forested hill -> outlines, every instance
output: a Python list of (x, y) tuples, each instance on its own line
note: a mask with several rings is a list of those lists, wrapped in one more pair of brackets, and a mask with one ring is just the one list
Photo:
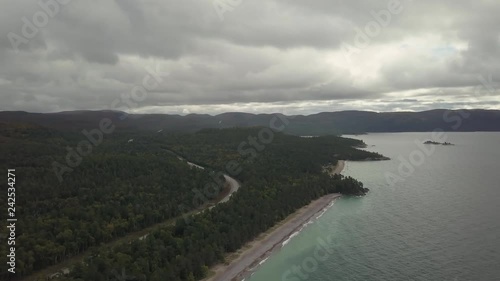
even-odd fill
[[(0, 161), (2, 169), (16, 168), (16, 205), (18, 213), (17, 260), (17, 277), (22, 279), (31, 274), (54, 264), (59, 264), (79, 254), (79, 259), (63, 266), (71, 268), (71, 273), (57, 280), (114, 280), (123, 269), (134, 280), (197, 280), (206, 275), (209, 267), (223, 260), (226, 254), (234, 251), (299, 208), (327, 193), (359, 194), (366, 192), (362, 184), (354, 179), (338, 176), (332, 177), (323, 172), (323, 166), (336, 163), (340, 159), (360, 160), (382, 158), (381, 155), (356, 149), (364, 144), (360, 141), (336, 137), (302, 138), (270, 131), (264, 128), (207, 129), (194, 134), (174, 134), (162, 132), (116, 132), (105, 136), (101, 142), (59, 181), (52, 164), (56, 161), (68, 166), (67, 152), (86, 139), (81, 133), (54, 130), (30, 125), (2, 124), (0, 128)], [(241, 181), (242, 187), (228, 202), (195, 216), (188, 213), (216, 196), (222, 173), (228, 174)], [(109, 242), (158, 223), (144, 240), (134, 239), (119, 243)], [(190, 167), (172, 152), (214, 169), (215, 173)], [(2, 255), (6, 256), (6, 244), (1, 244), (0, 249)], [(175, 225), (161, 223), (177, 218)], [(36, 275), (43, 281), (46, 275)], [(3, 193), (0, 200), (6, 201)], [(0, 219), (6, 219), (4, 213)]]
[(330, 193), (359, 194), (366, 191), (362, 184), (354, 179), (337, 176), (333, 177), (323, 172), (323, 165), (334, 164), (340, 159), (358, 160), (384, 158), (380, 155), (353, 148), (364, 145), (360, 141), (336, 137), (303, 138), (277, 133), (271, 133), (265, 128), (234, 128), (232, 129), (207, 129), (194, 134), (170, 134), (158, 133), (151, 137), (150, 142), (155, 146), (174, 151), (199, 163), (215, 168), (240, 180), (243, 186), (229, 201), (203, 213), (178, 220), (175, 226), (165, 227), (154, 232), (143, 241), (135, 241), (130, 244), (124, 244), (97, 252), (84, 263), (76, 266), (70, 275), (60, 280), (108, 280), (116, 270), (121, 271), (131, 280), (172, 281), (199, 280), (207, 275), (211, 266), (224, 261), (226, 255), (235, 251), (301, 207), (322, 196)]
[[(500, 131), (500, 110), (433, 110), (421, 112), (391, 112), (381, 113), (362, 111), (325, 112), (306, 116), (301, 115), (289, 116), (290, 123), (285, 129), (286, 133), (298, 135), (354, 134), (372, 132), (409, 132), (432, 131), (438, 129), (449, 131)], [(28, 123), (40, 125), (51, 128), (78, 131), (84, 129), (95, 128), (104, 117), (112, 120), (119, 130), (163, 130), (171, 132), (195, 132), (204, 128), (218, 128), (268, 126), (274, 114), (225, 113), (214, 116), (203, 114), (191, 114), (186, 116), (162, 114), (134, 114), (128, 115), (122, 112), (110, 111), (72, 111), (46, 114), (21, 112), (0, 112), (0, 122)]]
[[(203, 184), (214, 180), (208, 171), (193, 169), (186, 163), (148, 141), (148, 134), (114, 134), (107, 136), (99, 145), (90, 147), (86, 146), (81, 151), (91, 150), (88, 155), (74, 154), (78, 149), (78, 143), (87, 139), (80, 133), (69, 133), (29, 125), (9, 124), (0, 124), (0, 166), (2, 170), (16, 169), (16, 208), (18, 221), (17, 225), (16, 254), (17, 261), (16, 276), (21, 277), (61, 262), (108, 242), (113, 241), (128, 234), (182, 215), (201, 206), (193, 204), (195, 195), (192, 189), (203, 189)], [(7, 243), (2, 243), (0, 247), (1, 253), (5, 256)], [(1, 202), (7, 202), (5, 192), (0, 195)], [(7, 213), (2, 211), (0, 218), (5, 221)], [(208, 198), (207, 203), (219, 194), (214, 194), (213, 198)], [(2, 273), (9, 274), (4, 269)]]

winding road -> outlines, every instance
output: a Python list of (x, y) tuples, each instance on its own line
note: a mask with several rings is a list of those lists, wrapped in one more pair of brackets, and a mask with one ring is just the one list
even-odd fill
[(228, 194), (222, 199), (217, 203), (223, 203), (229, 201), (230, 197), (236, 192), (237, 192), (240, 187), (241, 186), (239, 182), (233, 178), (227, 175), (224, 175), (227, 184), (229, 184), (230, 188), (230, 190)]
[[(230, 185), (230, 190), (228, 194), (223, 198), (217, 202), (214, 206), (209, 207), (208, 209), (215, 207), (215, 205), (229, 201), (230, 197), (241, 187), (241, 184), (235, 179), (226, 174), (224, 174), (224, 179), (225, 177), (226, 183)], [(193, 167), (203, 170), (206, 168), (204, 167), (199, 165), (191, 162), (181, 156), (175, 152), (171, 150), (167, 149), (163, 149), (166, 151), (176, 156), (179, 160), (184, 161), (190, 166)]]
[[(230, 190), (228, 194), (218, 202), (216, 204), (227, 202), (234, 193), (237, 192), (241, 185), (240, 184), (237, 180), (233, 178), (226, 174), (224, 174), (224, 179), (225, 177), (226, 183), (230, 186)], [(182, 161), (186, 161), (189, 166), (204, 170), (206, 168), (188, 161), (180, 156), (176, 156)], [(209, 209), (213, 208), (215, 206), (211, 206)]]
[[(26, 277), (20, 280), (26, 281), (39, 280), (46, 280), (50, 276), (63, 275), (62, 271), (69, 272), (72, 263), (80, 262), (83, 260), (84, 254), (80, 254), (82, 255), (74, 257), (73, 258), (65, 262), (66, 266), (62, 267), (60, 264), (52, 266), (43, 270)], [(233, 178), (228, 175), (224, 174), (225, 181), (230, 187), (229, 193), (213, 205), (212, 204), (207, 206), (201, 210), (192, 212), (192, 214), (197, 214), (204, 211), (209, 210), (213, 208), (218, 204), (223, 203), (229, 201), (231, 197), (241, 186), (237, 180)], [(189, 166), (204, 170), (206, 168), (199, 165), (193, 163), (183, 158), (173, 151), (165, 149), (167, 151), (175, 155), (181, 161), (185, 161)], [(119, 241), (124, 241), (130, 238), (126, 237), (132, 237), (136, 235), (136, 233), (128, 233), (125, 237), (119, 238)], [(134, 239), (143, 240), (149, 236), (150, 232)], [(175, 222), (175, 218), (168, 220)], [(110, 242), (109, 244), (117, 242)], [(129, 244), (131, 241), (129, 239)]]

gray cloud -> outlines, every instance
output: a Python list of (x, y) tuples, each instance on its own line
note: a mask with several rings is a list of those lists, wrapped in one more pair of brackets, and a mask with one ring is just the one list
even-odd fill
[[(187, 0), (183, 1), (73, 0), (62, 6), (31, 39), (23, 35), (24, 18), (33, 22), (33, 16), (43, 10), (36, 1), (21, 0), (4, 3), (0, 15), (0, 110), (21, 110), (45, 112), (79, 109), (107, 109), (123, 93), (129, 93), (148, 73), (145, 68), (160, 68), (170, 75), (142, 101), (129, 110), (136, 112), (182, 112), (218, 113), (224, 111), (248, 111), (302, 113), (348, 109), (372, 110), (376, 111), (471, 107), (499, 108), (500, 77), (495, 77), (500, 71), (500, 2), (491, 0), (475, 1), (401, 1), (402, 12), (390, 15), (390, 21), (364, 46), (355, 45), (360, 31), (375, 21), (374, 14), (384, 13), (391, 1), (346, 0), (282, 1), (246, 0), (226, 13), (221, 21), (211, 1)], [(11, 42), (13, 33), (24, 38), (15, 51)], [(356, 53), (346, 53), (345, 44), (356, 47)], [(492, 74), (492, 81), (485, 85), (479, 77), (487, 77)]]

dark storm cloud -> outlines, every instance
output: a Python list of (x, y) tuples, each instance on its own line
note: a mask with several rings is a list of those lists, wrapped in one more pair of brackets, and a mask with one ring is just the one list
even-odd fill
[[(224, 2), (191, 0), (179, 1), (86, 0), (66, 0), (31, 39), (23, 35), (25, 20), (33, 23), (35, 14), (46, 11), (35, 1), (10, 1), (0, 9), (0, 110), (54, 111), (78, 109), (106, 109), (123, 94), (129, 94), (134, 87), (141, 84), (149, 69), (159, 68), (170, 75), (131, 110), (138, 112), (207, 112), (249, 110), (271, 111), (284, 109), (287, 105), (293, 112), (308, 112), (347, 109), (394, 110), (475, 105), (498, 109), (499, 90), (500, 50), (500, 4), (496, 1), (403, 1), (396, 3), (401, 9), (400, 13), (387, 14), (391, 1), (346, 0), (284, 1), (244, 0), (224, 13), (222, 21), (213, 4)], [(373, 23), (379, 24), (380, 30), (371, 35), (365, 30)], [(12, 44), (12, 33), (22, 38), (22, 43)], [(368, 44), (360, 46), (355, 42), (364, 36)], [(357, 50), (351, 54), (346, 52), (346, 44)], [(58, 3), (53, 0), (43, 0), (42, 3)], [(493, 75), (492, 79), (478, 79), (489, 75)], [(431, 94), (440, 89), (442, 94)]]

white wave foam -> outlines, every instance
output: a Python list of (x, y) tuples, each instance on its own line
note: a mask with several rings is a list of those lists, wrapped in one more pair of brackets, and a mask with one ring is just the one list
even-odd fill
[(300, 229), (299, 231), (295, 232), (291, 235), (290, 234), (289, 238), (282, 243), (282, 247), (289, 243), (291, 239), (292, 239), (300, 233)]
[(321, 218), (328, 210), (329, 209), (334, 205), (335, 201), (334, 199), (333, 201), (328, 204), (330, 205), (328, 205), (324, 208), (322, 210), (316, 218), (317, 219)]

